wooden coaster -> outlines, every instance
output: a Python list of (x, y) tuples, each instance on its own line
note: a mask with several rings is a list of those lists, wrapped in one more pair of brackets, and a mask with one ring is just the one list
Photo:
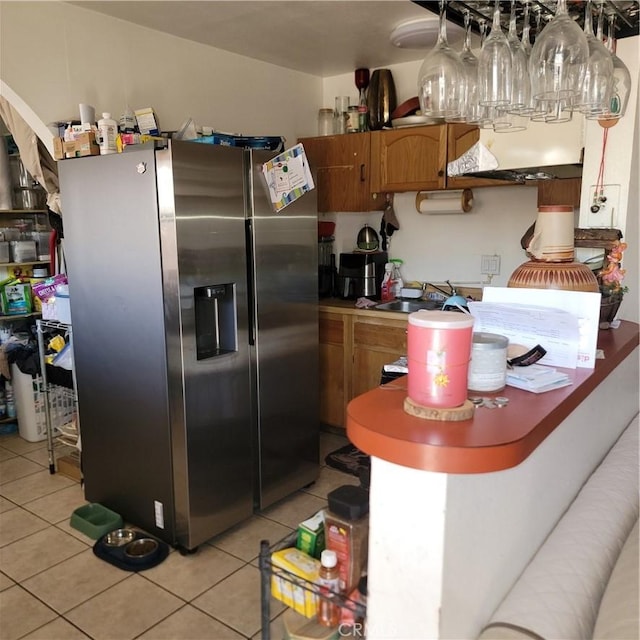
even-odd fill
[(409, 414), (419, 418), (440, 421), (461, 421), (473, 418), (475, 407), (467, 398), (461, 406), (449, 408), (438, 408), (421, 405), (406, 397), (404, 401), (404, 411)]

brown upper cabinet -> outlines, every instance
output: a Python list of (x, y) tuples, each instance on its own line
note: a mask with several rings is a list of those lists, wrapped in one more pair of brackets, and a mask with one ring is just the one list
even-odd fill
[(446, 188), (447, 138), (447, 125), (436, 125), (426, 127), (404, 128), (371, 132), (371, 155), (372, 159), (371, 186), (373, 192), (389, 192), (423, 190), (440, 190)]
[(371, 211), (384, 209), (386, 199), (374, 197), (370, 185), (371, 163), (371, 139), (369, 133), (353, 133), (349, 134), (307, 138), (301, 139), (311, 168), (314, 172), (316, 181), (319, 212), (352, 211)]
[(301, 139), (311, 166), (315, 172), (318, 191), (318, 212), (351, 211), (372, 211), (384, 209), (386, 199), (377, 194), (408, 191), (457, 189), (488, 186), (513, 185), (513, 182), (475, 178), (447, 178), (446, 163), (459, 157), (479, 140), (478, 127), (462, 124), (435, 125)]

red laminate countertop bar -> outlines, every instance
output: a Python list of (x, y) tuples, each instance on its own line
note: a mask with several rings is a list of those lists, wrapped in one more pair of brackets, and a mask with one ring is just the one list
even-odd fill
[(422, 470), (452, 473), (482, 473), (502, 470), (516, 466), (528, 457), (535, 449), (639, 344), (639, 325), (623, 320), (618, 328), (598, 332), (598, 348), (603, 350), (605, 358), (597, 360), (595, 369), (562, 369), (572, 378), (572, 385), (540, 394), (536, 394), (508, 386), (504, 391), (494, 395), (504, 395), (510, 399), (505, 408), (477, 409), (473, 418), (458, 422), (445, 422), (420, 419), (404, 412), (403, 405), (406, 395), (406, 376), (356, 397), (347, 406), (347, 434), (352, 443), (367, 454), (401, 465)]

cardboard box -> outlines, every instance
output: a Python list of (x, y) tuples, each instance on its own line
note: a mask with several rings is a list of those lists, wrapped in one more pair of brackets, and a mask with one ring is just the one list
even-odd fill
[(154, 136), (159, 135), (160, 131), (155, 112), (151, 107), (135, 110), (134, 113), (140, 134), (148, 134)]
[[(318, 581), (320, 562), (295, 548), (287, 548), (271, 554), (271, 562), (273, 569), (271, 585), (271, 595), (307, 618), (313, 617), (317, 614), (318, 598), (310, 588)], [(309, 589), (305, 588), (299, 584), (294, 584), (291, 580), (292, 575), (309, 584)]]
[(58, 137), (53, 137), (53, 146), (54, 158), (56, 161), (64, 159), (64, 142), (62, 138)]
[(82, 472), (81, 472), (79, 459), (76, 456), (68, 455), (57, 458), (57, 472), (79, 482), (82, 480)]
[(325, 549), (324, 510), (321, 510), (313, 516), (299, 524), (297, 532), (297, 538), (296, 547), (300, 550), (312, 557), (319, 559), (322, 551)]
[(72, 158), (89, 156), (100, 155), (100, 148), (95, 138), (95, 133), (92, 131), (78, 134), (73, 141), (63, 141), (64, 157), (67, 158)]

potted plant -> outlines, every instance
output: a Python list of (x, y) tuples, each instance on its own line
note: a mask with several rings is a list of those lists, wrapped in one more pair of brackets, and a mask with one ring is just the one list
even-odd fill
[(601, 293), (600, 328), (609, 328), (611, 323), (615, 317), (623, 298), (624, 294), (628, 291), (628, 287), (622, 284), (626, 271), (621, 268), (623, 251), (627, 248), (627, 244), (618, 240), (613, 245), (606, 257), (603, 267), (597, 276)]

